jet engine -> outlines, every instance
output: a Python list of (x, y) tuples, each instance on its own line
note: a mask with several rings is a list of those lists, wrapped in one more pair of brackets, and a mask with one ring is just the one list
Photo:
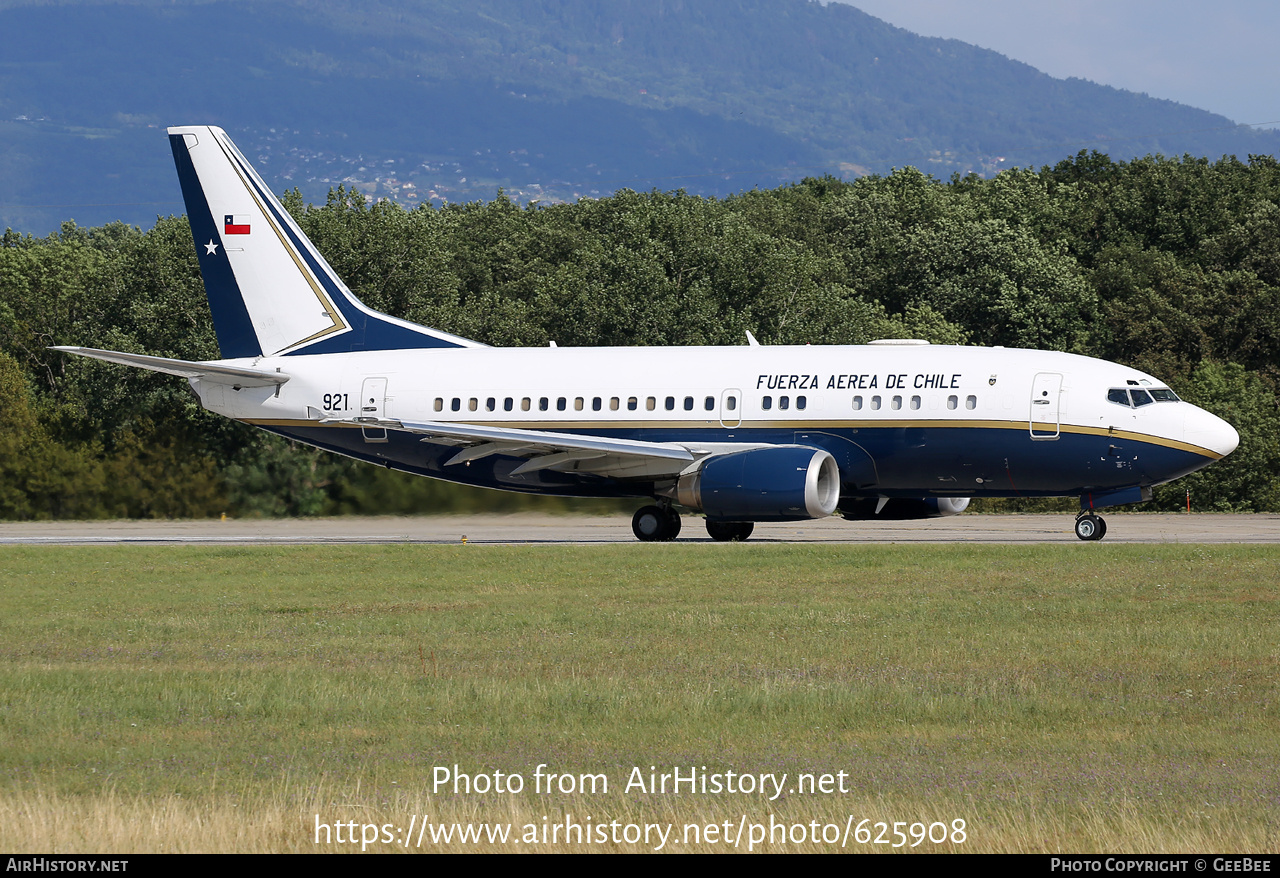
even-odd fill
[(843, 519), (856, 521), (869, 520), (911, 520), (952, 516), (963, 512), (971, 501), (968, 497), (927, 497), (923, 498), (845, 498), (839, 502)]
[(839, 500), (840, 476), (836, 461), (829, 452), (811, 447), (787, 445), (753, 449), (708, 457), (696, 471), (682, 475), (674, 487), (673, 497), (680, 505), (705, 513), (709, 521), (788, 521), (823, 518), (834, 513)]

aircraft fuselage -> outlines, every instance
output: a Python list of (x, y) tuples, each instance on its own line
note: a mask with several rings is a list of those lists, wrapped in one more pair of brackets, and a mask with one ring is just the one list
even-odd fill
[(485, 487), (580, 496), (647, 496), (662, 479), (634, 464), (602, 475), (598, 462), (588, 473), (564, 467), (514, 474), (523, 458), (498, 454), (449, 465), (458, 448), (407, 434), (348, 423), (359, 418), (487, 425), (682, 444), (707, 455), (728, 446), (796, 444), (823, 448), (837, 459), (842, 497), (934, 497), (1099, 495), (1162, 484), (1204, 466), (1235, 448), (1235, 431), (1219, 419), (1177, 398), (1123, 405), (1107, 397), (1115, 391), (1164, 389), (1156, 378), (1123, 366), (1072, 354), (1014, 349), (885, 344), (860, 346), (759, 346), (676, 348), (469, 348), (269, 357), (227, 363), (287, 371), (293, 378), (281, 387), (241, 388), (192, 380), (207, 409), (307, 443), (409, 472)]

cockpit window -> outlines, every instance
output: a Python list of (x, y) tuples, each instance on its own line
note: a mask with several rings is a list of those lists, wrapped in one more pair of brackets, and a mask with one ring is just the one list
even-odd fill
[(1171, 390), (1166, 388), (1146, 389), (1135, 388), (1126, 389), (1122, 388), (1112, 388), (1108, 390), (1107, 399), (1111, 402), (1129, 407), (1140, 407), (1156, 402), (1175, 402), (1180, 401), (1178, 396)]
[(1131, 406), (1127, 390), (1122, 388), (1113, 388), (1108, 391), (1107, 399), (1111, 402), (1126, 406), (1127, 407)]

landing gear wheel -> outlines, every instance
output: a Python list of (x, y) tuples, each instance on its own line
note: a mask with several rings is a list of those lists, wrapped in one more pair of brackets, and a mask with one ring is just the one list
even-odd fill
[(633, 532), (638, 539), (646, 542), (669, 541), (675, 539), (681, 528), (681, 521), (678, 513), (668, 507), (651, 505), (640, 508), (634, 515), (632, 524)]
[(754, 528), (754, 522), (715, 521), (708, 519), (706, 523), (706, 529), (713, 540), (725, 542), (732, 541), (742, 542), (749, 538)]
[(667, 518), (667, 531), (663, 538), (664, 541), (672, 541), (676, 539), (681, 531), (682, 523), (680, 514), (673, 508), (668, 507), (664, 510)]
[(660, 507), (650, 505), (641, 508), (634, 514), (632, 524), (634, 534), (639, 540), (647, 542), (660, 541), (667, 528), (667, 518), (663, 511)]
[(1078, 538), (1085, 541), (1096, 541), (1102, 539), (1106, 532), (1106, 524), (1103, 519), (1090, 513), (1077, 517), (1075, 524), (1075, 533)]

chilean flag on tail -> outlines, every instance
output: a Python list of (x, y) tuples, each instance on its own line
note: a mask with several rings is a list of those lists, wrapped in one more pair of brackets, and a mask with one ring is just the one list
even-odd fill
[(224, 215), (224, 234), (229, 235), (246, 235), (250, 234), (250, 217), (246, 215)]

